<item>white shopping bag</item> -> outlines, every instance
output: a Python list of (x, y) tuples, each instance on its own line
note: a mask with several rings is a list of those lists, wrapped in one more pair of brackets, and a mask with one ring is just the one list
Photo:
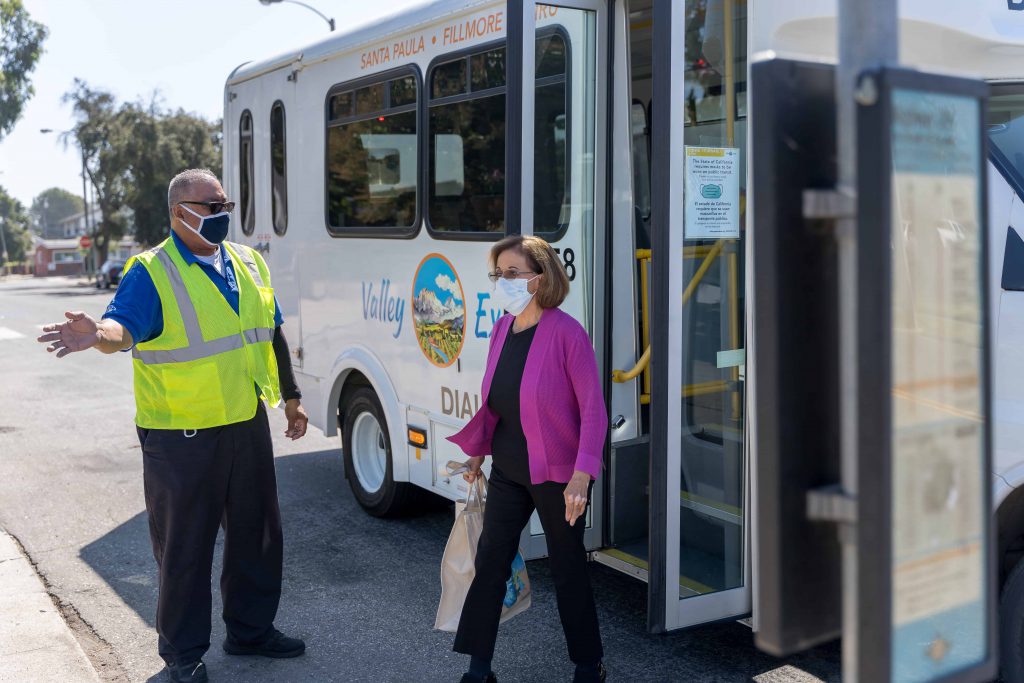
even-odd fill
[[(464, 603), (475, 574), (475, 561), (478, 543), (482, 531), (486, 494), (486, 479), (481, 474), (471, 486), (466, 499), (457, 501), (455, 507), (456, 519), (445, 549), (441, 567), (442, 592), (434, 627), (439, 630), (453, 632), (457, 630)], [(530, 585), (524, 559), (520, 550), (516, 555), (512, 564), (502, 608), (501, 623), (530, 607)]]

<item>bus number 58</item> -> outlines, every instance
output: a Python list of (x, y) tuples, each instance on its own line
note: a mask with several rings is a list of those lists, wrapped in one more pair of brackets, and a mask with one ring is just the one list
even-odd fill
[(561, 256), (566, 273), (570, 281), (574, 281), (576, 276), (576, 268), (574, 263), (575, 257), (574, 251), (570, 248), (563, 249), (559, 248), (554, 248), (555, 253)]

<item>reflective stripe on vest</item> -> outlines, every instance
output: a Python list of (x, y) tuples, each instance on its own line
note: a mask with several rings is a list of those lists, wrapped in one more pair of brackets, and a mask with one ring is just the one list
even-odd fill
[[(148, 365), (193, 361), (238, 349), (243, 347), (242, 337), (236, 334), (208, 341), (203, 339), (196, 309), (178, 270), (166, 250), (160, 249), (156, 255), (167, 274), (182, 320), (189, 346), (178, 349), (166, 350), (140, 350), (134, 346), (132, 350), (133, 357)], [(246, 342), (251, 344), (261, 342), (273, 342), (274, 329), (268, 328), (254, 328), (242, 331)], [(262, 287), (262, 280), (253, 261), (251, 269), (258, 284)]]

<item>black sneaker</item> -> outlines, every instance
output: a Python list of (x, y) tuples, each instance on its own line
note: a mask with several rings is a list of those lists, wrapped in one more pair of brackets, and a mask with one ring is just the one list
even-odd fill
[(497, 679), (494, 672), (490, 672), (486, 678), (482, 679), (468, 672), (460, 678), (460, 683), (497, 683)]
[(208, 677), (206, 668), (202, 660), (181, 664), (167, 666), (167, 670), (171, 681), (175, 683), (208, 683)]
[(592, 672), (581, 672), (578, 666), (574, 674), (573, 683), (605, 683), (607, 676), (607, 672), (603, 662), (599, 662), (598, 665), (596, 674)]
[(302, 655), (305, 650), (305, 644), (301, 639), (287, 637), (277, 629), (273, 629), (272, 633), (266, 640), (256, 644), (243, 644), (233, 641), (229, 635), (223, 643), (223, 650), (230, 655), (243, 655), (260, 656), (272, 658), (292, 658)]

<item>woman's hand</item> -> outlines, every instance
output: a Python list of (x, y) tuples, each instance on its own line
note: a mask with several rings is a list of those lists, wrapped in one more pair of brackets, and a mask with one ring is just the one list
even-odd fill
[(463, 478), (469, 483), (472, 484), (480, 473), (481, 467), (485, 456), (480, 456), (478, 457), (469, 457), (466, 463), (468, 471), (462, 474)]
[(566, 507), (565, 519), (571, 526), (575, 524), (576, 520), (583, 516), (587, 505), (591, 478), (589, 474), (576, 470), (571, 478), (564, 491), (564, 496)]

